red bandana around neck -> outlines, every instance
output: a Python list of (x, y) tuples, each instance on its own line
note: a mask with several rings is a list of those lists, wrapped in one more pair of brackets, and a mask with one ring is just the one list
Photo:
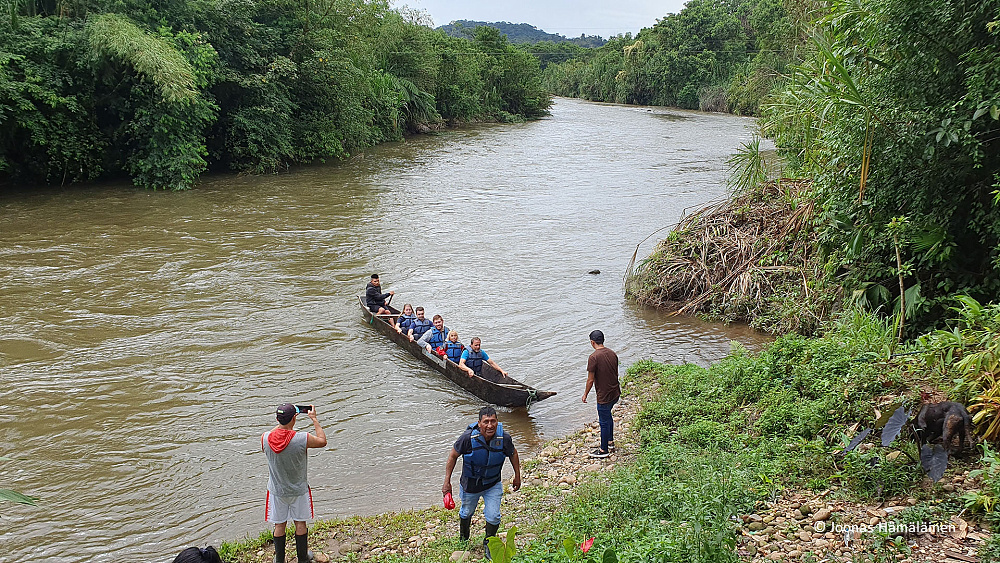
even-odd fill
[(268, 444), (275, 453), (279, 453), (285, 449), (291, 441), (296, 432), (293, 430), (279, 428), (271, 431), (268, 437)]

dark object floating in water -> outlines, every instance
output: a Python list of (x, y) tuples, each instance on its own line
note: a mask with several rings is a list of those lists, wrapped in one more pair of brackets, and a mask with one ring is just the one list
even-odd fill
[(365, 305), (364, 296), (359, 296), (359, 303), (365, 320), (384, 335), (417, 358), (423, 361), (447, 377), (451, 381), (484, 401), (503, 407), (528, 407), (532, 403), (554, 396), (557, 392), (537, 390), (510, 377), (505, 376), (484, 361), (481, 376), (469, 377), (467, 372), (459, 368), (457, 364), (430, 352), (415, 342), (410, 342), (406, 335), (397, 333), (395, 329), (386, 319), (400, 315), (399, 311), (387, 305), (392, 314), (386, 315), (375, 315)]
[(593, 275), (599, 274), (602, 272), (598, 269), (596, 269), (588, 272), (590, 274), (595, 274)]

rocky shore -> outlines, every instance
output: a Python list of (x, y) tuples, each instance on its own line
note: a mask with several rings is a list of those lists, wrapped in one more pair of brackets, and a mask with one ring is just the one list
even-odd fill
[[(502, 531), (516, 525), (518, 531), (518, 543), (527, 542), (536, 536), (531, 532), (551, 516), (553, 509), (583, 481), (597, 478), (633, 456), (638, 444), (630, 430), (636, 413), (655, 387), (636, 395), (626, 382), (623, 396), (614, 411), (616, 430), (616, 450), (609, 458), (598, 460), (587, 457), (599, 439), (599, 428), (596, 420), (570, 436), (554, 440), (535, 452), (521, 452), (522, 468), (522, 488), (516, 492), (510, 491), (510, 480), (505, 480)], [(460, 550), (457, 510), (448, 511), (440, 507), (328, 521), (317, 521), (310, 531), (310, 545), (319, 563), (349, 558), (363, 560), (374, 559), (389, 555), (447, 559), (458, 561), (483, 557), (482, 541), (484, 525), (481, 506), (472, 521), (473, 538), (468, 551)], [(242, 563), (270, 563), (273, 559), (273, 545), (268, 543), (252, 551), (242, 550), (236, 557)], [(287, 563), (297, 563), (293, 550), (286, 559)]]
[[(867, 504), (837, 499), (837, 487), (817, 493), (787, 491), (773, 503), (769, 503), (758, 512), (741, 516), (738, 552), (743, 560), (756, 562), (809, 560), (813, 561), (852, 562), (865, 555), (880, 556), (882, 560), (903, 562), (978, 561), (976, 554), (981, 542), (989, 537), (989, 532), (964, 519), (959, 515), (928, 517), (913, 509), (920, 502), (914, 496), (898, 497), (879, 504)], [(968, 478), (970, 472), (966, 471), (942, 485), (932, 485), (927, 481), (919, 493), (948, 497), (975, 488), (976, 483)]]
[[(927, 479), (909, 495), (874, 504), (854, 501), (836, 486), (818, 492), (786, 489), (771, 502), (761, 503), (753, 513), (740, 515), (734, 523), (738, 530), (737, 553), (742, 561), (766, 563), (772, 561), (839, 562), (870, 561), (931, 562), (975, 562), (978, 548), (990, 532), (954, 512), (961, 494), (979, 489), (977, 481), (966, 472), (949, 473), (941, 484), (931, 484)], [(581, 483), (603, 479), (620, 464), (630, 463), (638, 450), (638, 438), (631, 430), (635, 416), (660, 386), (655, 383), (649, 386), (625, 385), (624, 394), (615, 410), (617, 450), (607, 459), (595, 460), (586, 455), (600, 438), (597, 421), (566, 437), (554, 440), (535, 452), (522, 452), (522, 489), (512, 493), (509, 480), (505, 482), (502, 531), (516, 525), (519, 545), (530, 542)], [(318, 522), (311, 529), (310, 543), (319, 563), (347, 559), (354, 561), (398, 557), (459, 562), (483, 557), (482, 534), (484, 526), (481, 508), (473, 518), (471, 545), (463, 546), (458, 540), (458, 511), (434, 508)], [(270, 563), (274, 557), (270, 541), (253, 548), (245, 544), (234, 556), (241, 563)], [(297, 563), (291, 553), (287, 563)]]

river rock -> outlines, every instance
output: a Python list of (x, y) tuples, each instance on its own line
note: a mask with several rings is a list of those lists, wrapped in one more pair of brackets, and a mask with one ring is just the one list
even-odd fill
[(349, 542), (343, 544), (339, 547), (338, 552), (342, 555), (346, 555), (350, 553), (357, 553), (362, 551), (362, 546), (359, 544)]
[(947, 492), (954, 492), (956, 488), (954, 484), (948, 484), (942, 485), (942, 489)]
[(829, 508), (824, 508), (817, 511), (813, 516), (813, 521), (825, 521), (830, 518), (832, 512)]
[(450, 561), (454, 563), (460, 563), (465, 561), (470, 558), (470, 551), (454, 551), (450, 557)]
[(549, 446), (542, 450), (541, 455), (548, 457), (556, 456), (559, 455), (560, 451), (557, 447)]
[(798, 537), (800, 541), (804, 542), (808, 542), (812, 540), (812, 536), (811, 533), (805, 530), (803, 530), (798, 533)]
[(317, 563), (329, 563), (331, 558), (322, 552), (314, 554), (314, 561)]
[(808, 516), (812, 511), (812, 507), (808, 504), (804, 504), (799, 507), (799, 509), (800, 513), (804, 516)]
[(762, 523), (760, 522), (751, 522), (748, 526), (748, 530), (753, 531), (759, 531), (763, 529), (764, 527)]
[(589, 464), (585, 466), (581, 467), (581, 471), (586, 472), (592, 472), (601, 471), (603, 466), (598, 463), (592, 463), (594, 464)]

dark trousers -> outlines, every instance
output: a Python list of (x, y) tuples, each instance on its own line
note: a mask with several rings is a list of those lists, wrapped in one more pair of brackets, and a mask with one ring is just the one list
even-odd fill
[(599, 424), (601, 436), (601, 445), (600, 447), (602, 451), (608, 451), (608, 446), (609, 442), (614, 441), (613, 427), (612, 408), (618, 401), (604, 404), (598, 403), (597, 408), (599, 419)]

